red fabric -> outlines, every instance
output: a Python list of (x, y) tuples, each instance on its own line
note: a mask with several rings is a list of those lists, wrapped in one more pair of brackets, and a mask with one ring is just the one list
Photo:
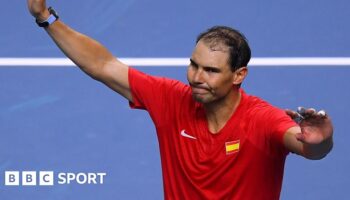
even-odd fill
[[(288, 153), (283, 144), (283, 135), (288, 128), (296, 125), (285, 112), (256, 97), (247, 95), (241, 90), (242, 98), (239, 106), (227, 123), (216, 135), (209, 132), (205, 115), (202, 105), (193, 100), (190, 87), (178, 81), (149, 76), (134, 69), (129, 69), (129, 80), (133, 98), (132, 108), (146, 109), (150, 114), (156, 126), (160, 149), (164, 187), (165, 199), (193, 200), (200, 199), (236, 200), (264, 199), (268, 200), (279, 199), (283, 175), (285, 158)], [(225, 143), (239, 140), (239, 151), (227, 155)], [(197, 139), (180, 135), (182, 132)]]

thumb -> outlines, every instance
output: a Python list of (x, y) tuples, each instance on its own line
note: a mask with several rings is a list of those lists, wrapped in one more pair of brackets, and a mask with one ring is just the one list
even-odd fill
[(302, 133), (297, 133), (295, 136), (297, 140), (301, 142), (305, 142), (305, 135)]

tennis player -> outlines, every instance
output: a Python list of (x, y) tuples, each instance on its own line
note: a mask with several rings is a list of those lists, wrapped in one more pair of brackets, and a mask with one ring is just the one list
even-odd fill
[[(248, 73), (247, 66), (251, 56), (250, 48), (244, 36), (237, 30), (222, 26), (214, 27), (199, 35), (190, 60), (187, 73), (188, 85), (175, 80), (147, 75), (122, 63), (98, 42), (70, 28), (61, 21), (53, 8), (47, 8), (44, 0), (28, 0), (28, 6), (38, 25), (44, 28), (61, 50), (79, 67), (92, 78), (102, 82), (128, 100), (132, 108), (144, 109), (148, 111), (156, 127), (160, 149), (165, 199), (191, 200), (212, 199), (246, 200), (255, 199), (270, 200), (279, 199), (286, 156), (291, 152), (309, 159), (320, 159), (326, 156), (332, 148), (333, 127), (329, 116), (323, 111), (300, 108), (297, 112), (290, 110), (286, 112), (257, 97), (246, 94), (241, 86)], [(299, 119), (297, 123), (292, 119)]]

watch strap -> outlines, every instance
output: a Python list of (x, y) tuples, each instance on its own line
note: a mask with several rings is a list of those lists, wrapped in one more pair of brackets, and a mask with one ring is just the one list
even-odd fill
[(36, 18), (36, 23), (37, 23), (39, 27), (47, 27), (53, 23), (58, 20), (59, 17), (58, 16), (54, 9), (51, 7), (49, 7), (48, 10), (50, 14), (50, 16), (44, 21), (38, 21)]

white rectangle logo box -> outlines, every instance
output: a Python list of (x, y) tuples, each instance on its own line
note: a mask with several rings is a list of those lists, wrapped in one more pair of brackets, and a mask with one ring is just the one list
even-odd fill
[(22, 185), (25, 186), (35, 186), (36, 184), (36, 171), (23, 171), (22, 174)]
[(52, 171), (40, 171), (39, 174), (39, 185), (47, 186), (51, 186), (54, 185), (54, 172)]
[(5, 171), (5, 185), (10, 186), (18, 186), (19, 184), (19, 180), (20, 176), (19, 175), (19, 171)]

